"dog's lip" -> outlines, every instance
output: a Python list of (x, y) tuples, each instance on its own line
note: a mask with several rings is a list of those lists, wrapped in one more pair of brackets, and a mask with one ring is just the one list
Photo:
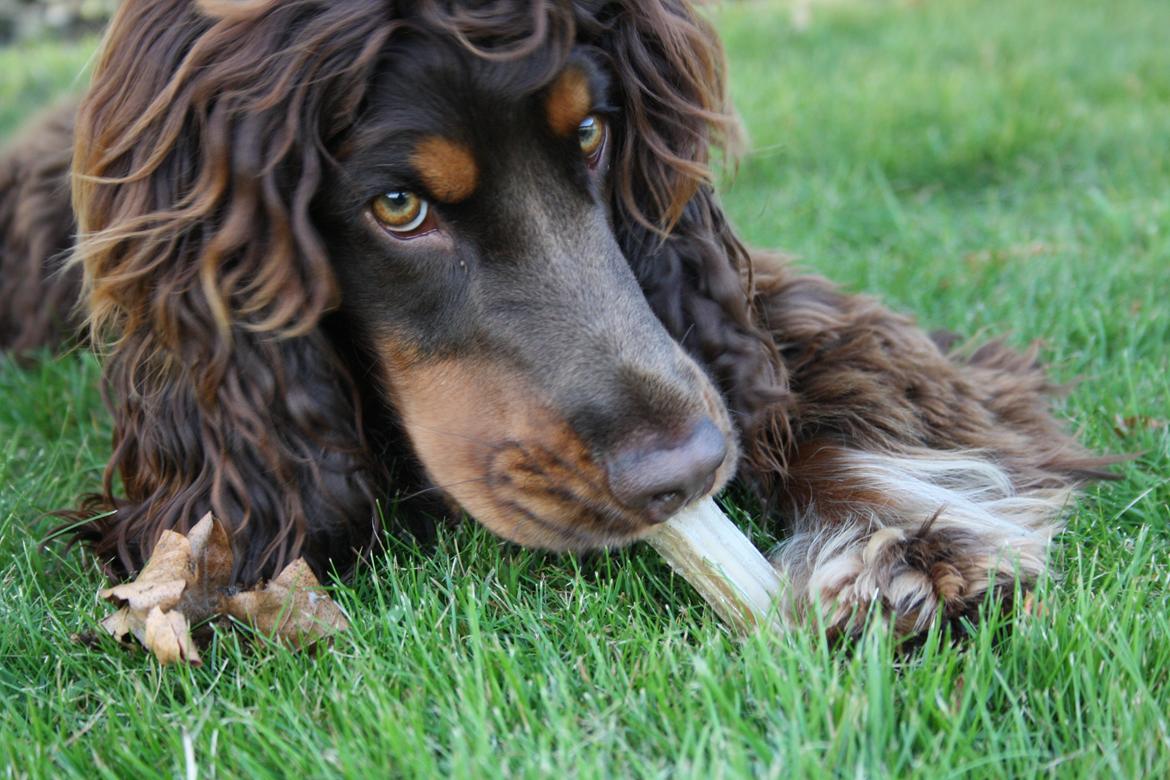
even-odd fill
[[(606, 548), (624, 546), (640, 540), (655, 530), (684, 508), (712, 495), (718, 480), (718, 471), (711, 474), (701, 490), (690, 496), (675, 510), (660, 516), (649, 510), (635, 512), (623, 507), (611, 496), (605, 496), (604, 503), (613, 510), (628, 525), (625, 530), (607, 533), (584, 529), (586, 533), (597, 540), (598, 546)], [(578, 532), (583, 529), (573, 526)]]
[[(585, 543), (572, 543), (566, 535), (562, 550), (602, 549), (625, 546), (644, 538), (684, 508), (712, 495), (728, 481), (729, 465), (738, 460), (738, 450), (733, 437), (729, 437), (729, 450), (722, 463), (706, 478), (701, 489), (686, 497), (679, 506), (666, 513), (657, 514), (649, 510), (635, 510), (623, 505), (607, 487), (597, 484), (591, 485), (590, 494), (574, 504), (566, 503), (564, 513), (557, 516), (542, 515), (542, 521), (553, 527), (562, 528), (580, 540), (584, 537)], [(509, 476), (509, 469), (496, 470), (489, 465), (487, 484), (500, 483), (516, 484)], [(522, 452), (529, 450), (523, 441), (509, 440), (506, 445)], [(604, 515), (607, 527), (599, 527), (588, 519), (592, 515)], [(469, 510), (472, 517), (476, 514)]]
[[(600, 492), (572, 503), (566, 502), (563, 506), (563, 511), (552, 514), (540, 513), (538, 517), (548, 530), (562, 534), (560, 542), (548, 548), (566, 551), (582, 551), (620, 547), (637, 541), (656, 527), (657, 523), (641, 512), (634, 512), (622, 506), (610, 495)], [(488, 480), (489, 484), (497, 482), (511, 482), (504, 475), (495, 474)], [(474, 519), (477, 515), (471, 508), (463, 506), (455, 499), (456, 503)], [(496, 508), (502, 508), (503, 503), (496, 498)]]

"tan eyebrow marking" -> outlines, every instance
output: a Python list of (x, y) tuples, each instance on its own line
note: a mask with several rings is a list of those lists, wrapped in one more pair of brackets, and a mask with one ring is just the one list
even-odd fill
[(557, 79), (551, 87), (545, 103), (547, 121), (554, 133), (560, 136), (566, 136), (576, 131), (579, 124), (587, 115), (592, 105), (592, 100), (587, 77), (579, 68), (570, 66)]
[(457, 203), (469, 197), (476, 189), (479, 173), (477, 164), (470, 148), (462, 143), (438, 136), (426, 136), (416, 145), (411, 157), (411, 161), (423, 183), (434, 198), (444, 203)]

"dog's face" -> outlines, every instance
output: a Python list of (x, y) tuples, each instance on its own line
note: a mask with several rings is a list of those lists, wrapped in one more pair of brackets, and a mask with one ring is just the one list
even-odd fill
[(343, 312), (358, 328), (377, 364), (371, 367), (433, 482), (497, 534), (523, 544), (555, 549), (577, 549), (616, 544), (638, 537), (686, 503), (721, 487), (733, 473), (738, 452), (725, 406), (704, 372), (668, 335), (647, 304), (610, 225), (608, 169), (618, 129), (610, 85), (599, 54), (580, 47), (567, 58), (546, 56), (494, 62), (433, 38), (403, 38), (387, 50), (360, 121), (335, 154), (337, 164), (316, 210), (341, 287)]

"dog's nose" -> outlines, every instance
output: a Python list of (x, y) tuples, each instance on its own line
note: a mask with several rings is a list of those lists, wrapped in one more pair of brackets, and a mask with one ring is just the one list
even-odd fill
[(711, 419), (703, 418), (682, 441), (660, 442), (650, 446), (642, 446), (621, 451), (607, 460), (608, 483), (614, 496), (626, 507), (643, 513), (647, 520), (656, 523), (662, 522), (683, 506), (708, 491), (713, 484), (716, 472), (726, 457), (727, 446), (723, 435)]

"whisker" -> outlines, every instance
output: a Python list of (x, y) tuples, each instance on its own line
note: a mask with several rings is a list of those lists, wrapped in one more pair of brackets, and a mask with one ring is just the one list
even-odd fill
[(462, 485), (488, 481), (488, 475), (479, 477), (473, 478), (447, 483), (440, 485), (432, 485), (404, 495), (400, 495), (395, 498), (400, 501), (406, 501), (434, 491), (445, 491), (450, 488)]

